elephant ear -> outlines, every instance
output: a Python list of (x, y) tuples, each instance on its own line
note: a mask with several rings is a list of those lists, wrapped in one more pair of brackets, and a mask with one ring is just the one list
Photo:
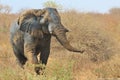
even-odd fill
[(33, 18), (28, 19), (24, 20), (25, 21), (21, 24), (20, 29), (22, 31), (28, 33), (33, 37), (38, 38), (43, 38), (43, 34), (42, 27), (39, 22), (38, 20), (33, 17)]
[(20, 26), (20, 30), (24, 32), (29, 32), (31, 29), (32, 25), (35, 26), (35, 25), (39, 25), (38, 18), (39, 17), (43, 14), (44, 14), (45, 11), (40, 9), (29, 9), (31, 10), (24, 11), (20, 16), (18, 19), (18, 25)]
[(32, 27), (36, 26), (34, 25), (38, 25), (38, 24), (34, 18), (35, 17), (27, 19), (26, 19), (20, 24), (20, 28), (19, 28), (21, 31), (31, 33)]

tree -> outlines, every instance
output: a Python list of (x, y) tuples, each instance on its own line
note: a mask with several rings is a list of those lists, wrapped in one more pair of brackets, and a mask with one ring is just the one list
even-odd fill
[(109, 10), (110, 14), (120, 15), (120, 8), (113, 8)]
[(49, 7), (56, 8), (60, 10), (62, 9), (62, 6), (59, 4), (58, 4), (55, 2), (51, 0), (47, 1), (42, 5), (45, 7)]
[(11, 9), (11, 7), (7, 5), (4, 5), (0, 4), (0, 13), (10, 13)]

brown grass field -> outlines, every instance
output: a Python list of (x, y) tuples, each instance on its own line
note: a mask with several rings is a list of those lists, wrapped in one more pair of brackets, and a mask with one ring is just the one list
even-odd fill
[(120, 11), (107, 13), (106, 14), (96, 13), (88, 13), (78, 12), (74, 10), (70, 10), (65, 12), (61, 12), (60, 14), (62, 21), (62, 22), (65, 26), (67, 28), (71, 31), (67, 33), (69, 41), (70, 41), (73, 46), (78, 48), (85, 49), (85, 52), (82, 54), (71, 52), (68, 51), (61, 46), (53, 36), (52, 40), (51, 49), (51, 53), (46, 67), (45, 74), (39, 76), (35, 75), (33, 68), (34, 66), (31, 62), (31, 58), (30, 54), (26, 54), (29, 60), (26, 64), (24, 70), (19, 67), (16, 62), (16, 60), (11, 47), (9, 37), (9, 29), (12, 21), (13, 21), (20, 15), (14, 14), (4, 14), (0, 13), (0, 80), (119, 80), (120, 78)]

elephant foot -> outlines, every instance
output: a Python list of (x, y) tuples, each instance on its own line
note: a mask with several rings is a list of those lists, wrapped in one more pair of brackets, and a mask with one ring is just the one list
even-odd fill
[(24, 59), (20, 61), (21, 60), (16, 60), (19, 66), (23, 69), (25, 68), (23, 67), (25, 64), (27, 60), (27, 59), (28, 58)]
[(37, 75), (44, 75), (44, 69), (43, 69), (39, 67), (35, 67), (35, 71)]
[(40, 67), (35, 67), (35, 71), (37, 75), (40, 75)]
[(24, 69), (23, 64), (21, 62), (17, 60), (17, 64), (21, 67), (20, 68)]

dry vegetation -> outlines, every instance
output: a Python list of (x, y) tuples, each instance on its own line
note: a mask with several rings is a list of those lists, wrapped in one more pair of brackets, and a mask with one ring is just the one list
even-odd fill
[[(109, 78), (111, 80), (117, 80), (117, 78), (120, 78), (120, 56), (119, 52), (120, 44), (120, 36), (119, 38), (120, 32), (120, 9), (111, 9), (109, 14), (91, 13), (86, 13), (78, 12), (73, 10), (60, 13), (62, 21), (66, 28), (68, 28), (71, 32), (67, 33), (69, 41), (70, 41), (73, 46), (86, 50), (83, 54), (79, 54), (67, 51), (57, 42), (55, 38), (52, 38), (51, 51), (46, 70), (45, 71), (45, 75), (37, 76), (35, 74), (33, 70), (34, 65), (32, 65), (30, 60), (26, 65), (25, 64), (25, 69), (23, 70), (18, 66), (15, 60), (15, 56), (13, 54), (12, 49), (9, 42), (9, 29), (11, 22), (15, 20), (16, 19), (18, 15), (16, 14), (8, 14), (0, 13), (0, 80), (105, 80), (105, 78)], [(27, 54), (25, 54), (29, 56), (28, 60), (31, 57)]]

